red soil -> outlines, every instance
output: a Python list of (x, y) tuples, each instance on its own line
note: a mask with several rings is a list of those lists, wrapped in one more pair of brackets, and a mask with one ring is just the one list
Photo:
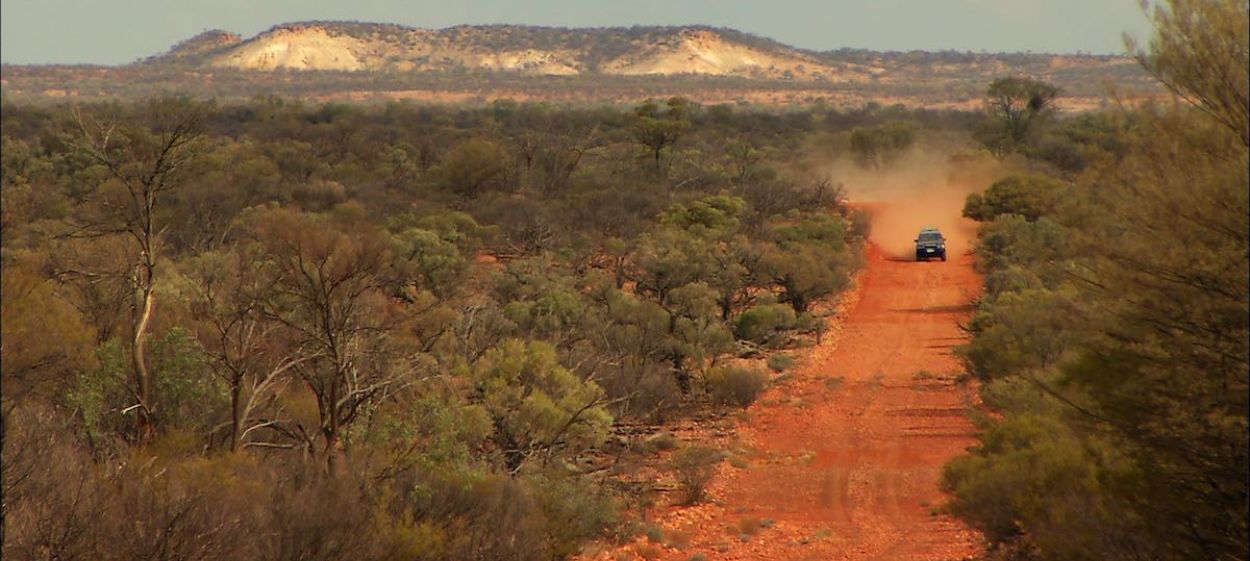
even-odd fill
[(868, 247), (868, 262), (842, 318), (841, 332), (809, 351), (792, 379), (776, 385), (753, 406), (737, 430), (749, 463), (723, 464), (709, 489), (712, 502), (694, 507), (664, 507), (653, 513), (667, 536), (681, 536), (679, 545), (639, 544), (610, 558), (629, 559), (635, 552), (652, 559), (684, 561), (699, 553), (709, 560), (954, 560), (976, 555), (980, 537), (954, 519), (933, 512), (945, 499), (938, 486), (942, 465), (974, 443), (974, 427), (965, 413), (977, 403), (973, 386), (957, 382), (959, 365), (951, 350), (965, 339), (958, 325), (966, 319), (981, 282), (963, 245), (952, 247), (950, 262), (918, 262), (890, 255), (875, 242)]

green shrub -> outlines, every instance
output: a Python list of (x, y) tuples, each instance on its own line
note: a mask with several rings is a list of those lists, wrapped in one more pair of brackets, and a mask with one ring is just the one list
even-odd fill
[(795, 362), (795, 358), (791, 355), (787, 353), (778, 353), (768, 357), (767, 361), (767, 365), (769, 369), (775, 372), (782, 372), (792, 367)]
[(797, 323), (797, 316), (792, 307), (782, 304), (757, 305), (745, 311), (734, 322), (734, 334), (738, 339), (750, 341), (762, 345), (774, 345), (780, 342), (784, 332), (794, 328)]
[(723, 405), (730, 404), (745, 408), (754, 403), (759, 396), (768, 385), (768, 375), (764, 371), (743, 367), (724, 367), (715, 369), (707, 374), (708, 388), (715, 403)]
[(1045, 175), (1036, 174), (1020, 176), (1010, 176), (994, 183), (983, 193), (975, 193), (968, 195), (962, 216), (982, 222), (991, 221), (1002, 215), (1019, 215), (1031, 222), (1041, 217), (1052, 213), (1058, 199), (1065, 190), (1065, 184), (1059, 180)]

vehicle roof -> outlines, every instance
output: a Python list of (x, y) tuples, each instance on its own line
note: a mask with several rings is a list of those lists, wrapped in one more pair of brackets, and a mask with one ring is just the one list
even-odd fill
[(921, 233), (928, 232), (940, 232), (939, 228), (928, 226), (921, 228)]

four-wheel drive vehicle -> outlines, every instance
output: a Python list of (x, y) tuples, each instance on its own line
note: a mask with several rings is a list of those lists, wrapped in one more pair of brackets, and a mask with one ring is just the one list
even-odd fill
[(919, 236), (915, 239), (916, 245), (916, 257), (917, 261), (938, 257), (943, 261), (947, 261), (945, 238), (937, 228), (927, 227), (920, 231)]

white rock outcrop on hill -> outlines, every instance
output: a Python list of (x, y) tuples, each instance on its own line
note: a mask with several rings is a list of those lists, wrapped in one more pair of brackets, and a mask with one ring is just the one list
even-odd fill
[(682, 31), (676, 44), (663, 44), (643, 48), (641, 53), (623, 56), (606, 64), (602, 69), (604, 73), (625, 75), (674, 74), (744, 75), (749, 76), (762, 75), (768, 77), (810, 78), (816, 75), (832, 77), (833, 70), (808, 57), (797, 54), (786, 56), (779, 56), (727, 41), (713, 32), (702, 30)]
[(298, 29), (279, 29), (257, 36), (212, 59), (211, 65), (244, 69), (269, 71), (278, 69), (355, 71), (367, 69), (356, 53), (364, 51), (367, 47), (363, 42), (346, 35), (331, 36), (325, 29), (317, 27)]

